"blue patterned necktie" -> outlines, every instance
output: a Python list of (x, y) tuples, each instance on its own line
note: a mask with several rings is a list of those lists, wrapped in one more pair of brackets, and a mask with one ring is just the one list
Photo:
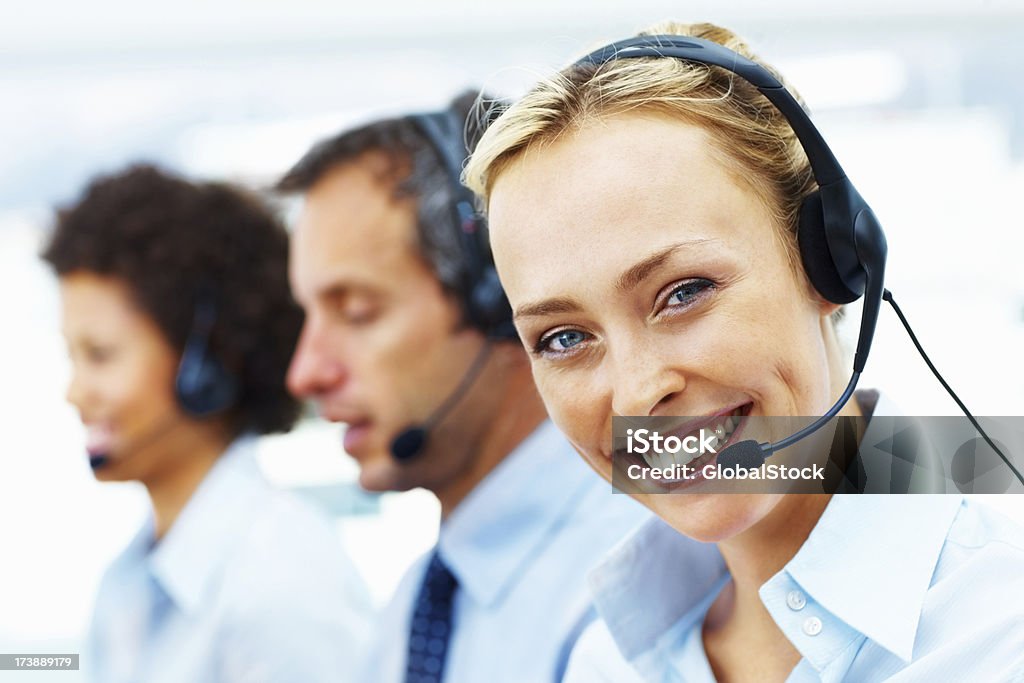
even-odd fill
[(457, 582), (435, 550), (430, 560), (417, 597), (410, 625), (407, 654), (405, 683), (440, 683), (443, 679), (444, 665), (452, 627), (452, 608)]

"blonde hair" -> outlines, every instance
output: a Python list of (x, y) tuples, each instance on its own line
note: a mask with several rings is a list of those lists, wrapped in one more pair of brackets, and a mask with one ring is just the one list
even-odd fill
[[(497, 177), (515, 160), (528, 151), (550, 144), (569, 131), (580, 129), (596, 118), (631, 112), (656, 112), (702, 127), (713, 141), (712, 151), (728, 170), (755, 193), (784, 237), (782, 243), (796, 271), (803, 275), (796, 243), (797, 223), (802, 199), (817, 188), (805, 153), (785, 117), (752, 85), (722, 68), (668, 58), (634, 58), (610, 61), (602, 66), (573, 65), (540, 83), (492, 123), (479, 142), (465, 170), (464, 181), (486, 203)], [(638, 35), (670, 34), (703, 38), (720, 44), (768, 68), (782, 82), (777, 72), (752, 54), (746, 43), (731, 31), (709, 23), (687, 24), (664, 22), (643, 31)]]

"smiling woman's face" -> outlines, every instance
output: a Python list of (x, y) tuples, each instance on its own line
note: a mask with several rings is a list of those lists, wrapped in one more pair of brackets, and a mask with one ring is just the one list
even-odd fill
[(108, 465), (94, 472), (98, 479), (106, 481), (148, 481), (181, 465), (181, 451), (175, 447), (180, 434), (171, 432), (165, 426), (188, 423), (176, 401), (173, 388), (180, 354), (171, 345), (153, 320), (139, 308), (128, 285), (118, 278), (84, 271), (76, 271), (61, 277), (63, 329), (72, 363), (72, 375), (66, 397), (78, 410), (87, 433), (87, 450), (91, 456), (101, 453), (111, 455)]
[[(781, 236), (756, 194), (725, 166), (703, 129), (664, 117), (631, 113), (590, 121), (551, 144), (530, 148), (497, 175), (488, 203), (491, 238), (498, 270), (515, 312), (518, 331), (531, 354), (534, 377), (552, 418), (591, 466), (607, 480), (612, 476), (611, 451), (612, 416), (700, 416), (742, 410), (752, 415), (821, 415), (836, 397), (837, 351), (829, 317), (836, 307), (820, 301), (791, 264)], [(740, 533), (765, 517), (781, 498), (776, 495), (636, 495), (638, 499), (682, 533), (705, 541), (720, 541)]]

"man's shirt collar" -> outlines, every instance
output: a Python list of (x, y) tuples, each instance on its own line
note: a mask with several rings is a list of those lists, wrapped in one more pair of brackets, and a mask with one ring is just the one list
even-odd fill
[(545, 421), (488, 474), (452, 512), (440, 529), (439, 548), (442, 559), (457, 578), (462, 589), (481, 605), (491, 604), (510, 588), (523, 569), (553, 537), (551, 532), (569, 517), (581, 499), (592, 487), (601, 483), (550, 421)]

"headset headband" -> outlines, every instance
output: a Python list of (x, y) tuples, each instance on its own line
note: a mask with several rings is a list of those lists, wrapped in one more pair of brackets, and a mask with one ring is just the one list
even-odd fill
[(846, 175), (831, 150), (798, 101), (768, 69), (717, 43), (703, 39), (670, 35), (654, 35), (621, 40), (601, 48), (580, 59), (578, 63), (590, 63), (598, 66), (619, 59), (641, 57), (666, 57), (718, 66), (737, 75), (757, 88), (787, 119), (805, 151), (818, 185), (823, 186), (845, 179)]

